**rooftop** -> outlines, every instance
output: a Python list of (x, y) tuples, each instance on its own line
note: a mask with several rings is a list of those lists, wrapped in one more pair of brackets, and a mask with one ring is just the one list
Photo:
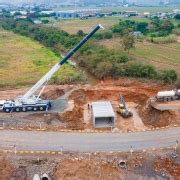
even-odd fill
[(112, 106), (111, 102), (107, 101), (102, 101), (98, 102), (92, 102), (92, 106), (93, 114), (95, 117), (113, 117), (115, 116)]

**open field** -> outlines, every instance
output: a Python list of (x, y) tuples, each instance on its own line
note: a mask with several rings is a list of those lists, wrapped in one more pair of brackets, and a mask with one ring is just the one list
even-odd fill
[(71, 34), (75, 34), (79, 31), (77, 30), (82, 30), (86, 33), (88, 33), (92, 28), (93, 27), (97, 24), (102, 24), (105, 28), (106, 30), (111, 28), (114, 25), (118, 23), (120, 19), (125, 19), (139, 21), (139, 22), (150, 21), (146, 18), (140, 18), (136, 17), (126, 18), (118, 16), (114, 16), (110, 17), (94, 18), (87, 19), (85, 20), (77, 19), (73, 19), (59, 20), (55, 22), (54, 26), (63, 30)]
[(107, 29), (111, 27), (113, 25), (119, 22), (120, 17), (105, 17), (101, 18), (93, 18), (84, 20), (78, 19), (62, 20), (57, 21), (55, 24), (55, 26), (62, 29), (67, 32), (71, 34), (74, 34), (78, 32), (78, 30), (82, 30), (86, 33), (88, 33), (92, 28), (93, 27), (97, 24), (101, 24)]
[[(55, 55), (52, 51), (44, 47), (40, 43), (34, 41), (29, 38), (18, 35), (8, 31), (0, 30), (0, 78), (1, 76), (0, 83), (0, 87), (13, 87), (24, 86), (35, 83), (39, 78), (43, 75), (58, 61), (59, 57)], [(68, 65), (67, 65), (62, 68), (61, 73), (56, 74), (56, 78), (59, 79), (59, 78), (63, 79), (69, 76), (72, 76), (76, 74), (76, 71)]]
[(114, 11), (138, 11), (139, 13), (146, 12), (154, 13), (159, 12), (172, 12), (174, 8), (175, 9), (178, 9), (180, 6), (176, 5), (178, 6), (162, 6), (146, 7), (106, 7), (102, 8), (105, 9), (109, 10), (107, 9)]
[[(136, 42), (135, 47), (135, 48), (130, 51), (130, 54), (133, 56), (137, 59), (143, 61), (143, 62), (152, 64), (156, 66), (157, 68), (162, 69), (170, 69), (168, 68), (175, 69), (177, 72), (179, 76), (180, 74), (180, 58), (179, 60), (180, 54), (180, 44), (179, 42), (175, 43), (165, 44), (154, 44), (149, 42), (143, 41), (145, 42)], [(114, 49), (122, 51), (121, 39), (119, 38), (108, 40), (102, 40), (98, 42), (100, 43), (98, 44), (103, 45), (110, 49)]]
[[(148, 12), (152, 13), (159, 12), (167, 12), (171, 11), (170, 12), (174, 10), (172, 9), (176, 9), (180, 8), (180, 6), (178, 5), (176, 6), (164, 6), (148, 7), (122, 7), (118, 6), (114, 7), (100, 7), (100, 9), (105, 10), (113, 11), (116, 12), (127, 11), (131, 10), (135, 10), (139, 12)], [(67, 10), (72, 9), (74, 8), (69, 8), (69, 7), (67, 8), (56, 8), (53, 10)], [(93, 8), (97, 8), (93, 6), (91, 7), (87, 6), (89, 7), (78, 7), (78, 9)]]

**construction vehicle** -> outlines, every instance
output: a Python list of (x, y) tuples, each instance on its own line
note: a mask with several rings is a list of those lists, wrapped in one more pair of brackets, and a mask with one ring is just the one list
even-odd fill
[[(19, 112), (24, 111), (22, 112), (31, 111), (42, 111), (47, 110), (51, 108), (51, 104), (50, 100), (42, 100), (40, 97), (44, 90), (47, 85), (48, 82), (51, 78), (61, 67), (61, 66), (65, 64), (70, 57), (82, 46), (93, 36), (93, 34), (101, 28), (104, 29), (102, 25), (99, 24), (86, 36), (71, 50), (70, 50), (64, 58), (52, 67), (52, 69), (41, 78), (33, 87), (22, 96), (19, 96), (17, 97), (13, 100), (4, 100), (0, 101), (0, 110), (8, 113), (11, 112), (16, 111), (14, 112)], [(38, 92), (39, 92), (38, 95), (36, 95), (34, 94)]]
[(156, 96), (155, 95), (155, 100), (160, 102), (171, 101), (176, 100), (180, 100), (180, 90), (173, 90), (171, 91), (162, 91), (158, 92)]
[(120, 99), (119, 102), (120, 100), (119, 107), (119, 108), (117, 112), (124, 118), (128, 118), (133, 116), (133, 113), (130, 111), (129, 110), (125, 102), (125, 101), (124, 97), (120, 95)]

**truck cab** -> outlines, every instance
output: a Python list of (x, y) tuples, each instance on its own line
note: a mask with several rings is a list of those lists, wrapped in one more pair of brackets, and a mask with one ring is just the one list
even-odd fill
[(0, 102), (0, 111), (3, 111), (4, 105), (4, 103), (7, 101), (3, 100), (1, 101)]
[(180, 90), (177, 90), (175, 95), (177, 100), (180, 100)]

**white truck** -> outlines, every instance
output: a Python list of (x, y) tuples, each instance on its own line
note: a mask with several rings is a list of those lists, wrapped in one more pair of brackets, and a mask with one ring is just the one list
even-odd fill
[(180, 100), (180, 90), (172, 90), (170, 91), (161, 91), (157, 93), (156, 97), (155, 97), (157, 101), (167, 101)]
[[(104, 29), (102, 25), (98, 24), (94, 29), (77, 44), (73, 49), (69, 51), (65, 57), (59, 62), (53, 66), (51, 70), (40, 79), (29, 91), (22, 96), (19, 96), (17, 97), (13, 100), (1, 100), (0, 103), (0, 110), (8, 113), (13, 111), (17, 112), (36, 111), (42, 111), (47, 110), (51, 108), (51, 104), (50, 100), (42, 100), (40, 97), (48, 82), (51, 78), (60, 68), (71, 56), (93, 36), (93, 34), (101, 28)], [(36, 92), (37, 94), (37, 90), (39, 92), (38, 95), (35, 95)]]

